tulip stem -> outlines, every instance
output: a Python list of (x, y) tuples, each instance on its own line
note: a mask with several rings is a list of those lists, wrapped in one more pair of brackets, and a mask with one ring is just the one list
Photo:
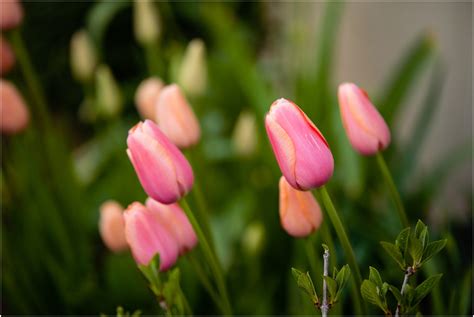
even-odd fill
[(144, 46), (145, 53), (146, 55), (147, 65), (149, 70), (150, 76), (159, 76), (163, 78), (164, 78), (164, 74), (161, 73), (161, 63), (159, 59), (159, 46), (157, 42), (153, 41), (153, 42), (148, 44)]
[(395, 205), (399, 215), (401, 223), (405, 228), (410, 226), (400, 195), (397, 189), (392, 176), (387, 166), (383, 156), (380, 152), (376, 154), (377, 163), (380, 169), (387, 185), (389, 189), (392, 199)]
[(185, 212), (193, 227), (198, 237), (199, 244), (201, 247), (207, 260), (210, 264), (211, 269), (216, 280), (216, 283), (220, 293), (222, 299), (224, 303), (226, 308), (223, 313), (226, 315), (232, 315), (232, 312), (229, 299), (228, 294), (223, 275), (221, 266), (220, 265), (215, 252), (211, 247), (194, 215), (189, 206), (185, 198), (184, 198), (179, 201), (181, 206)]
[(323, 185), (319, 190), (326, 210), (340, 242), (343, 248), (345, 254), (347, 258), (348, 263), (353, 273), (352, 275), (354, 283), (355, 292), (353, 288), (353, 297), (355, 305), (361, 312), (364, 308), (361, 304), (361, 300), (359, 291), (362, 281), (361, 274), (351, 245), (343, 225), (326, 188)]
[(313, 273), (315, 277), (319, 276), (319, 272), (316, 258), (316, 254), (314, 249), (313, 242), (311, 238), (311, 236), (310, 236), (305, 239), (305, 241), (306, 253), (308, 257), (308, 259), (312, 272)]

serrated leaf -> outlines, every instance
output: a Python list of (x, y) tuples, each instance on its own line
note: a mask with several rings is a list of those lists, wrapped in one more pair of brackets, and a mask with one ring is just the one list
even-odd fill
[(364, 299), (368, 302), (377, 306), (383, 310), (385, 312), (387, 309), (381, 299), (379, 295), (379, 291), (377, 290), (377, 286), (372, 282), (369, 280), (364, 280), (361, 285), (361, 294)]
[(418, 238), (412, 237), (410, 240), (409, 253), (413, 260), (413, 265), (418, 265), (421, 261), (421, 259), (423, 255), (423, 247), (422, 242)]
[(395, 244), (400, 250), (402, 254), (403, 255), (407, 254), (406, 253), (407, 248), (410, 235), (411, 229), (410, 227), (407, 227), (400, 232), (396, 239)]
[(421, 300), (427, 296), (438, 283), (443, 274), (436, 274), (438, 275), (431, 276), (428, 278), (423, 282), (417, 286), (414, 290), (413, 306), (417, 306), (421, 301)]
[(396, 287), (392, 285), (389, 285), (389, 289), (396, 299), (398, 303), (402, 303), (402, 295), (399, 289)]
[(305, 273), (302, 272), (294, 268), (292, 268), (292, 274), (299, 288), (305, 292), (311, 299), (313, 301), (318, 301), (318, 298), (312, 281), (310, 275), (309, 277), (309, 272)]
[(385, 251), (396, 261), (402, 270), (406, 270), (406, 266), (404, 258), (401, 253), (399, 248), (395, 245), (391, 243), (383, 241), (381, 242), (380, 242)]
[(338, 287), (336, 280), (328, 276), (323, 276), (323, 277), (326, 282), (327, 287), (332, 300), (336, 297), (336, 295)]
[(381, 289), (383, 284), (383, 282), (379, 273), (377, 269), (373, 267), (370, 266), (369, 269), (369, 280), (372, 281), (375, 285)]
[(425, 249), (423, 255), (420, 265), (426, 262), (431, 259), (431, 258), (442, 250), (445, 246), (447, 242), (447, 239), (442, 239), (444, 240), (439, 240), (428, 243), (428, 244)]

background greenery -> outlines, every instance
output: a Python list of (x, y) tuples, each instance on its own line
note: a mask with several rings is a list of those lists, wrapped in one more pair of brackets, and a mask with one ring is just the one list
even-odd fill
[[(33, 112), (31, 127), (21, 135), (2, 138), (2, 314), (81, 314), (114, 313), (118, 304), (129, 310), (141, 309), (144, 313), (158, 313), (158, 308), (129, 253), (111, 254), (102, 243), (97, 228), (99, 206), (105, 199), (116, 199), (125, 206), (135, 200), (144, 201), (145, 195), (125, 153), (127, 130), (140, 119), (132, 101), (138, 83), (149, 75), (144, 51), (134, 40), (132, 7), (130, 2), (64, 3), (25, 2), (25, 18), (21, 31), (46, 95), (48, 111), (46, 118), (35, 112), (37, 99), (29, 93), (19, 67), (9, 77), (23, 90)], [(163, 28), (159, 56), (165, 66), (160, 76), (168, 82), (173, 79), (172, 65), (179, 61), (188, 42), (195, 37), (203, 39), (207, 46), (209, 83), (205, 95), (191, 100), (202, 126), (202, 140), (197, 149), (194, 170), (207, 198), (219, 255), (224, 265), (235, 314), (310, 314), (315, 310), (301, 295), (292, 279), (290, 267), (309, 270), (303, 241), (289, 237), (280, 227), (278, 213), (278, 180), (280, 173), (264, 133), (263, 117), (272, 101), (281, 96), (293, 100), (304, 109), (329, 141), (335, 158), (335, 173), (328, 185), (350, 236), (363, 276), (367, 278), (369, 265), (377, 267), (386, 281), (399, 285), (404, 275), (381, 250), (379, 240), (392, 241), (401, 228), (375, 164), (375, 158), (360, 157), (351, 149), (340, 123), (335, 84), (332, 77), (338, 27), (344, 16), (344, 3), (328, 3), (325, 7), (316, 47), (308, 47), (314, 54), (314, 62), (302, 69), (291, 69), (281, 73), (266, 67), (263, 61), (264, 42), (272, 35), (273, 25), (268, 16), (268, 4), (242, 3), (158, 2)], [(401, 149), (394, 144), (384, 153), (401, 191), (412, 225), (419, 218), (426, 219), (441, 188), (457, 166), (472, 157), (470, 143), (452, 152), (414, 185), (408, 186), (423, 143), (429, 133), (445, 76), (444, 66), (433, 39), (425, 34), (421, 34), (400, 56), (399, 64), (387, 76), (374, 101), (390, 126), (419, 82), (420, 76), (429, 72), (431, 80), (411, 141)], [(440, 272), (445, 273), (439, 285), (420, 309), (425, 314), (466, 314), (472, 311), (471, 291), (472, 279), (472, 214), (469, 222), (453, 224), (448, 218), (430, 234), (436, 238), (448, 238), (447, 248), (426, 266), (418, 277)], [(85, 26), (98, 44), (102, 61), (109, 65), (120, 85), (126, 105), (121, 115), (113, 119), (84, 122), (79, 119), (78, 110), (84, 97), (82, 87), (72, 79), (69, 64), (69, 42), (73, 33)], [(232, 146), (231, 135), (238, 116), (245, 109), (257, 115), (259, 147), (252, 157), (244, 159), (237, 156)], [(182, 287), (196, 314), (218, 313), (184, 258), (180, 260)], [(243, 239), (249, 224), (263, 224), (265, 245), (256, 252), (250, 252)], [(350, 292), (346, 291), (338, 312), (352, 313)], [(337, 252), (333, 256), (340, 266), (347, 262), (336, 239)], [(318, 233), (311, 238), (317, 251), (322, 256), (321, 239)], [(472, 194), (471, 190), (463, 195), (468, 207), (472, 207)], [(323, 225), (333, 230), (326, 220)]]

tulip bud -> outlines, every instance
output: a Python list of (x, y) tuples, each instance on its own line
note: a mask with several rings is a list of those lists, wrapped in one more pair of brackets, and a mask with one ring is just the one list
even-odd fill
[(14, 85), (0, 78), (0, 101), (1, 123), (0, 129), (2, 133), (11, 134), (17, 133), (25, 129), (28, 124), (30, 115), (28, 110), (22, 97)]
[(104, 117), (110, 118), (118, 114), (122, 110), (123, 102), (121, 92), (119, 87), (109, 67), (105, 65), (100, 65), (97, 70), (96, 75), (97, 99), (97, 104), (99, 109), (99, 113)]
[(251, 112), (243, 111), (239, 116), (233, 132), (232, 140), (234, 149), (237, 155), (243, 157), (248, 157), (252, 156), (255, 152), (257, 147), (258, 142), (257, 135), (256, 119), (255, 115)]
[(363, 155), (372, 155), (386, 148), (390, 143), (391, 135), (388, 127), (383, 118), (371, 102), (366, 92), (355, 85), (351, 83), (344, 83), (339, 86), (338, 94), (341, 116), (346, 133), (354, 149)]
[(5, 30), (13, 28), (19, 25), (23, 18), (23, 11), (21, 6), (18, 0), (8, 0), (6, 1), (2, 0), (0, 8), (0, 29)]
[(136, 202), (130, 205), (124, 213), (125, 227), (125, 233), (126, 239), (131, 249), (135, 261), (140, 265), (148, 265), (155, 255), (159, 253), (160, 259), (160, 271), (164, 271), (170, 268), (176, 262), (178, 255), (178, 245), (168, 227), (163, 223), (161, 219), (156, 217), (156, 215), (140, 203)]
[(322, 222), (322, 214), (320, 206), (310, 191), (300, 191), (293, 188), (282, 175), (279, 183), (280, 215), (281, 225), (288, 234), (295, 237), (306, 237), (319, 228)]
[(206, 52), (205, 44), (201, 39), (194, 39), (189, 43), (180, 67), (178, 75), (178, 82), (185, 92), (196, 96), (201, 95), (205, 92), (207, 84)]
[(333, 157), (326, 140), (318, 129), (297, 105), (285, 99), (282, 98), (275, 101), (272, 105), (268, 114), (266, 115), (265, 122), (267, 133), (280, 168), (287, 181), (296, 189), (306, 190), (324, 185), (333, 174), (334, 162)]
[(89, 35), (86, 30), (82, 30), (75, 32), (71, 39), (70, 48), (70, 53), (71, 67), (73, 75), (78, 81), (83, 82), (90, 82), (93, 78), (95, 70), (98, 61), (96, 51), (94, 46)]
[(103, 203), (100, 208), (100, 214), (99, 229), (102, 239), (107, 247), (114, 252), (118, 252), (124, 250), (128, 248), (127, 242), (125, 238), (125, 226), (124, 219), (122, 214), (123, 210), (122, 206), (116, 202), (111, 200)]
[(154, 199), (165, 204), (170, 204), (176, 202), (188, 192), (190, 191), (194, 181), (193, 171), (189, 163), (177, 147), (172, 143), (168, 139), (153, 122), (146, 119), (144, 123), (140, 122), (130, 130), (127, 141), (128, 148), (127, 153), (134, 167), (142, 186), (147, 194)]
[(250, 255), (258, 255), (261, 251), (264, 245), (265, 239), (265, 229), (261, 222), (255, 221), (247, 226), (242, 237), (242, 245), (245, 252)]
[(13, 52), (12, 49), (7, 41), (0, 34), (0, 75), (4, 75), (10, 71), (13, 67), (15, 63), (15, 57)]
[(160, 78), (152, 77), (141, 82), (137, 89), (135, 96), (135, 100), (136, 106), (142, 118), (146, 119), (155, 120), (156, 116), (156, 105), (161, 91), (164, 85)]
[(179, 251), (180, 255), (184, 254), (194, 248), (198, 242), (196, 235), (192, 226), (184, 212), (179, 205), (176, 203), (168, 205), (163, 204), (149, 197), (146, 201), (146, 207), (159, 218), (161, 218), (163, 222), (170, 230), (178, 244)]
[(176, 84), (166, 86), (161, 92), (156, 107), (156, 121), (162, 131), (174, 144), (180, 148), (187, 148), (197, 143), (200, 138), (200, 128), (199, 123), (192, 109), (180, 89)]
[(150, 0), (134, 0), (134, 28), (135, 36), (138, 42), (143, 45), (148, 45), (158, 40), (161, 32), (160, 17), (157, 9), (154, 2)]

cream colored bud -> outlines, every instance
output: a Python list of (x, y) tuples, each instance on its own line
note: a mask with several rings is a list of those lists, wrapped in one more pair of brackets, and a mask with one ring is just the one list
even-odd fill
[(254, 113), (247, 111), (243, 111), (239, 116), (233, 132), (232, 139), (234, 150), (237, 155), (241, 157), (250, 157), (255, 153), (258, 143), (257, 135), (258, 135), (256, 123), (256, 118)]
[(150, 0), (134, 0), (134, 30), (136, 39), (140, 44), (144, 45), (148, 45), (158, 40), (160, 36), (161, 32), (160, 18), (158, 10), (155, 3)]
[(206, 91), (207, 83), (206, 49), (204, 42), (199, 39), (194, 39), (189, 43), (187, 48), (178, 73), (178, 83), (183, 88), (186, 93), (197, 96), (197, 95), (201, 95)]
[(89, 82), (93, 78), (95, 69), (97, 65), (97, 57), (96, 50), (92, 42), (88, 33), (84, 30), (80, 30), (73, 35), (71, 39), (70, 49), (70, 53), (71, 65), (73, 75), (78, 81), (85, 82)]
[(103, 117), (112, 117), (118, 114), (121, 110), (123, 105), (123, 101), (120, 89), (109, 67), (105, 65), (100, 65), (97, 70), (96, 75), (97, 102), (99, 115)]
[(251, 255), (258, 255), (263, 248), (265, 239), (265, 229), (262, 223), (258, 221), (255, 221), (248, 225), (244, 232), (242, 239), (242, 246), (244, 251)]

